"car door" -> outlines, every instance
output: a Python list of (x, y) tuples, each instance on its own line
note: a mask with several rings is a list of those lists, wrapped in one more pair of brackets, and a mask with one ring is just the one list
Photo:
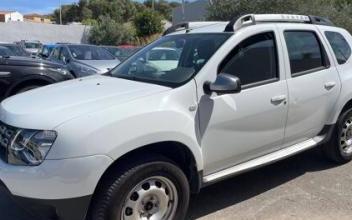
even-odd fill
[(12, 70), (6, 65), (5, 60), (7, 58), (0, 58), (0, 101), (3, 99), (10, 85), (10, 81), (12, 74)]
[[(235, 45), (231, 51), (220, 64), (218, 69), (218, 73), (227, 73), (238, 77), (242, 83), (242, 91), (237, 94), (218, 95), (214, 93), (210, 96), (205, 95), (200, 92), (199, 102), (200, 120), (200, 133), (201, 145), (205, 162), (204, 174), (207, 175), (280, 149), (283, 141), (287, 112), (286, 97), (287, 99), (287, 85), (285, 81), (281, 58), (280, 42), (276, 36), (275, 26), (271, 25), (264, 25), (258, 28), (249, 27), (242, 31), (235, 40)], [(203, 88), (199, 84), (198, 87)]]
[(287, 81), (289, 93), (289, 107), (287, 123), (285, 133), (285, 142), (284, 147), (307, 140), (314, 137), (320, 133), (326, 124), (336, 102), (340, 91), (340, 80), (336, 69), (332, 61), (331, 56), (326, 49), (326, 42), (322, 41), (320, 33), (313, 25), (290, 25), (280, 26), (280, 36), (284, 44), (285, 57), (287, 72)]

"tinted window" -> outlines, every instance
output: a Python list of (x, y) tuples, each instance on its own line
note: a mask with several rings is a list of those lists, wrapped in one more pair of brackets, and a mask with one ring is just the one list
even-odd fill
[(1, 45), (0, 50), (0, 56), (13, 56), (14, 55), (12, 51), (5, 47), (2, 47)]
[(345, 38), (339, 33), (335, 32), (325, 32), (325, 34), (333, 50), (339, 64), (343, 64), (347, 62), (351, 55), (351, 49)]
[(19, 56), (27, 56), (26, 52), (19, 46), (14, 44), (10, 44), (6, 45), (2, 45), (12, 51), (14, 55)]
[(324, 59), (325, 52), (322, 51), (322, 47), (315, 33), (308, 31), (286, 31), (284, 34), (289, 55), (291, 70), (291, 74), (299, 73), (317, 68), (326, 66)]
[(238, 45), (226, 58), (220, 66), (220, 72), (225, 73), (231, 74), (240, 78), (242, 84), (246, 85), (250, 84), (278, 78), (277, 52), (275, 40), (274, 33), (264, 33), (249, 38)]

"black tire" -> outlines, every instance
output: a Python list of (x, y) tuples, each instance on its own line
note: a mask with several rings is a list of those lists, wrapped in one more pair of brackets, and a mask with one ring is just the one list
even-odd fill
[(344, 152), (343, 147), (343, 141), (341, 137), (342, 137), (347, 126), (346, 125), (347, 121), (352, 119), (352, 109), (347, 109), (349, 110), (344, 111), (339, 117), (330, 140), (326, 143), (323, 146), (323, 152), (328, 159), (338, 164), (343, 164), (351, 161), (352, 159), (352, 152), (348, 153)]
[(88, 220), (116, 220), (120, 219), (122, 214), (126, 212), (126, 207), (123, 207), (126, 200), (137, 185), (146, 179), (157, 176), (165, 177), (172, 182), (177, 190), (178, 204), (174, 206), (176, 213), (171, 220), (180, 220), (185, 219), (189, 203), (190, 193), (189, 184), (185, 175), (179, 167), (169, 160), (159, 156), (152, 156), (153, 159), (143, 159), (138, 161), (133, 165), (131, 165), (120, 171), (113, 172), (113, 175), (110, 171), (110, 177), (106, 178), (101, 185), (94, 196), (88, 215)]

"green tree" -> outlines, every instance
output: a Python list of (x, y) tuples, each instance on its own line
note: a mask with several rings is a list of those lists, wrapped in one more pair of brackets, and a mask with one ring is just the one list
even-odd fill
[(97, 18), (102, 15), (107, 16), (109, 16), (114, 20), (118, 22), (126, 22), (132, 19), (132, 18), (136, 12), (135, 4), (130, 0), (90, 0), (88, 7), (92, 12), (93, 18)]
[(230, 20), (244, 14), (255, 13), (282, 13), (297, 14), (316, 15), (326, 17), (333, 21), (336, 25), (344, 27), (350, 31), (352, 31), (352, 0), (346, 0), (292, 0), (288, 1), (284, 0), (255, 0), (257, 1), (249, 0), (213, 0), (213, 4), (208, 7), (208, 20)]
[[(76, 21), (80, 21), (80, 19), (78, 15), (79, 10), (77, 4), (72, 4), (70, 5), (63, 5), (62, 8), (62, 20), (63, 24), (67, 24), (67, 23)], [(54, 12), (53, 17), (56, 23), (60, 23), (60, 10), (58, 9), (57, 8)]]
[(90, 31), (89, 42), (93, 44), (102, 45), (116, 45), (125, 44), (131, 42), (135, 40), (135, 34), (133, 29), (127, 24), (122, 24), (117, 22), (108, 16), (100, 16), (96, 24), (92, 27)]
[(140, 37), (144, 37), (159, 33), (161, 33), (163, 30), (162, 17), (156, 12), (149, 9), (146, 9), (146, 10), (137, 14), (133, 22), (137, 31), (137, 35)]
[[(154, 1), (154, 10), (156, 11), (167, 20), (172, 20), (172, 9), (181, 5), (180, 3), (176, 2), (171, 2), (164, 0), (160, 0), (158, 1)], [(153, 0), (147, 0), (143, 2), (145, 6), (151, 9), (153, 4)]]

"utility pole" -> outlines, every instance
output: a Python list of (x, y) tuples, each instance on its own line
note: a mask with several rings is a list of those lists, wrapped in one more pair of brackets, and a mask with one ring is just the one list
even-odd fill
[(182, 20), (185, 21), (185, 0), (182, 0)]
[(62, 25), (62, 7), (61, 0), (59, 0), (59, 4), (60, 10), (59, 8), (60, 14), (60, 25)]
[(155, 0), (152, 0), (152, 9), (154, 12), (155, 8)]

